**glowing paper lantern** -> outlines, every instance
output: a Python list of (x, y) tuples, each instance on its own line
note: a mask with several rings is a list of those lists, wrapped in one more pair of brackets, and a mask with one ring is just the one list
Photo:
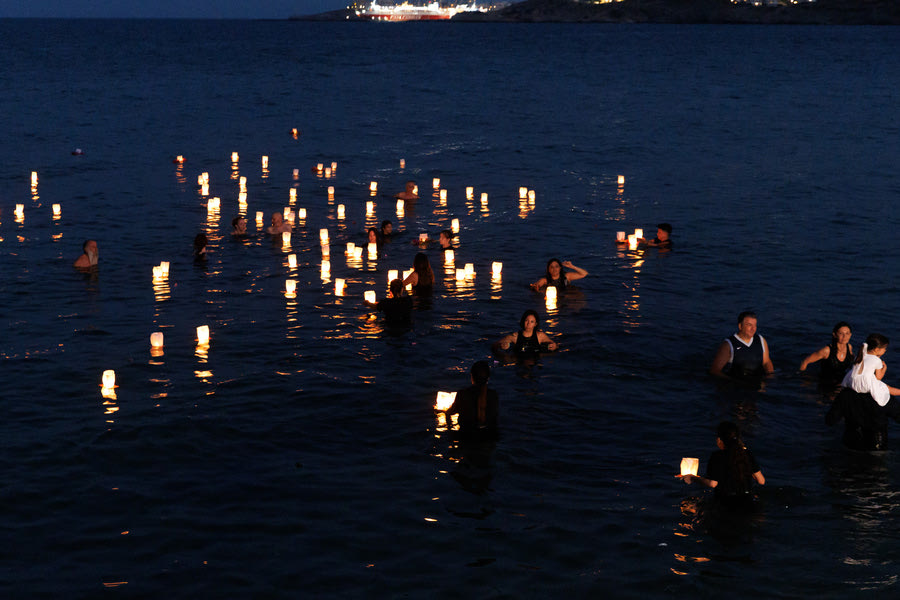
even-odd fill
[(482, 204), (486, 204), (488, 201), (488, 194), (486, 193), (482, 193), (480, 197), (481, 202)]
[(535, 201), (535, 191), (533, 190), (529, 190), (527, 195), (528, 197), (529, 202), (532, 203)]
[(644, 230), (640, 228), (636, 228), (634, 234), (636, 238), (643, 238), (644, 236), (643, 231)]
[(555, 301), (557, 298), (557, 288), (554, 286), (547, 286), (545, 293), (547, 301)]
[(247, 199), (247, 192), (243, 191), (239, 193), (238, 200), (239, 204), (244, 210), (246, 209)]
[(102, 387), (107, 389), (114, 388), (116, 379), (115, 372), (114, 370), (104, 370), (102, 374)]
[(388, 272), (387, 279), (389, 285), (393, 280), (398, 278), (398, 270), (389, 270)]
[(209, 345), (210, 333), (209, 326), (203, 325), (196, 328), (197, 341), (198, 345)]
[(472, 263), (468, 263), (465, 265), (465, 269), (466, 277), (470, 278), (474, 277), (475, 273), (474, 268), (474, 264)]
[(367, 215), (371, 215), (374, 214), (374, 202), (372, 201), (367, 201), (366, 205), (366, 209)]
[(438, 391), (434, 408), (440, 411), (446, 411), (451, 407), (456, 398), (457, 392), (446, 392)]
[(638, 246), (638, 244), (637, 237), (633, 234), (632, 234), (628, 236), (628, 241), (629, 249), (632, 250), (636, 250)]
[(426, 233), (420, 233), (419, 236), (419, 241), (420, 243), (424, 243), (428, 242), (428, 234)]
[(500, 275), (502, 271), (502, 262), (492, 262), (492, 275), (496, 277), (500, 276)]
[(323, 171), (324, 167), (323, 163), (318, 163), (316, 167), (317, 172), (321, 173)]
[(624, 185), (625, 181), (625, 179), (624, 175), (619, 175), (617, 181), (620, 186)]
[(396, 206), (396, 209), (398, 213), (404, 211), (405, 205), (404, 200), (398, 198)]
[(327, 244), (323, 244), (321, 245), (321, 249), (322, 257), (325, 258), (329, 258), (330, 254), (330, 248)]
[(618, 231), (617, 234), (617, 242), (626, 242), (627, 240), (627, 235), (625, 231)]
[(345, 280), (338, 277), (335, 281), (335, 296), (343, 296), (345, 287)]
[(466, 270), (463, 268), (457, 268), (455, 272), (455, 277), (457, 281), (461, 281), (465, 280), (466, 276)]
[(212, 213), (213, 212), (219, 211), (220, 207), (220, 200), (217, 196), (209, 199), (207, 204), (208, 212)]
[(336, 171), (338, 165), (336, 164), (338, 163), (333, 161), (331, 164), (331, 168), (332, 172)]
[(337, 208), (337, 218), (340, 219), (344, 219), (345, 217), (345, 207), (343, 204), (339, 204)]
[(159, 266), (156, 266), (152, 267), (152, 276), (154, 280), (161, 280), (163, 279), (162, 268)]
[(680, 466), (680, 472), (681, 476), (690, 474), (695, 476), (698, 474), (699, 466), (699, 458), (692, 458), (686, 457), (682, 458)]
[(323, 244), (327, 244), (329, 241), (329, 236), (327, 228), (324, 228), (320, 229), (320, 242)]
[(291, 201), (295, 201), (296, 200), (297, 192), (296, 188), (291, 188), (289, 192), (289, 197)]
[(177, 155), (175, 161), (179, 164), (180, 164), (184, 163), (184, 159), (183, 155)]
[(293, 179), (298, 179), (299, 175), (299, 169), (295, 168), (293, 171), (292, 176), (293, 174)]
[(257, 211), (255, 214), (256, 227), (261, 228), (263, 225), (264, 215), (262, 211)]
[(282, 234), (282, 238), (283, 246), (290, 246), (291, 236), (291, 232), (283, 232)]
[(203, 183), (208, 185), (209, 181), (209, 174), (208, 172), (204, 172), (203, 174), (202, 172)]
[(300, 219), (306, 219), (307, 213), (306, 209), (304, 208), (298, 208), (297, 211), (297, 217)]
[(284, 219), (287, 219), (291, 211), (291, 209), (289, 206), (283, 208), (283, 215)]
[(291, 132), (293, 137), (296, 139), (298, 135), (298, 129), (296, 128), (292, 128)]
[(528, 191), (527, 187), (519, 187), (519, 198), (521, 199), (526, 198)]
[(31, 172), (31, 184), (33, 187), (38, 185), (38, 176), (37, 172)]
[(325, 178), (330, 178), (332, 175), (332, 170), (330, 167), (326, 167), (324, 170), (324, 174)]
[(323, 260), (321, 263), (320, 271), (323, 276), (329, 274), (330, 274), (331, 269), (331, 265), (329, 260)]
[(289, 254), (288, 257), (288, 264), (289, 268), (294, 269), (296, 269), (297, 265), (297, 259), (296, 254)]
[(451, 249), (446, 249), (444, 253), (445, 261), (449, 263), (453, 263), (455, 259), (454, 251)]
[(353, 253), (353, 258), (356, 260), (361, 260), (363, 251), (363, 247), (355, 247)]
[(14, 212), (18, 217), (22, 217), (24, 214), (24, 205), (22, 204), (16, 204), (15, 207)]
[(231, 160), (234, 164), (235, 163), (239, 162), (239, 156), (238, 152), (232, 152), (231, 156)]
[(162, 332), (153, 332), (150, 337), (150, 343), (152, 348), (159, 348), (163, 347), (164, 343), (164, 336)]
[(285, 292), (287, 297), (296, 297), (296, 287), (297, 281), (292, 279), (287, 279), (285, 283)]
[(375, 181), (371, 181), (373, 182), (370, 182), (369, 188), (371, 192), (376, 192), (377, 190), (377, 182)]
[(246, 188), (247, 179), (246, 176), (241, 176), (239, 180), (239, 185), (242, 190), (245, 190)]
[(458, 218), (454, 218), (451, 222), (451, 231), (454, 233), (459, 233), (459, 220)]
[(400, 161), (400, 167), (401, 169), (405, 168), (405, 159), (401, 158)]
[(346, 247), (346, 254), (351, 256), (354, 254), (355, 248), (355, 243), (353, 242), (347, 242)]
[(329, 186), (327, 192), (328, 190), (328, 195), (329, 197), (333, 197), (335, 193), (335, 189), (334, 186)]
[(466, 195), (467, 199), (472, 199), (474, 194), (474, 188), (470, 186), (466, 188)]
[(445, 201), (446, 201), (447, 197), (447, 190), (445, 189), (441, 189), (439, 194), (440, 198), (440, 200)]
[(377, 257), (377, 244), (371, 241), (368, 245), (368, 260), (375, 260)]
[(169, 272), (170, 264), (168, 261), (162, 261), (159, 266), (161, 270), (163, 277), (167, 277), (169, 276)]
[(372, 303), (376, 303), (376, 295), (375, 291), (371, 290), (369, 290), (364, 293), (364, 297), (366, 301)]
[(59, 204), (53, 204), (52, 207), (53, 215), (58, 218), (61, 214), (61, 205)]
[(438, 178), (433, 178), (433, 188), (435, 189), (439, 189), (440, 185), (440, 179)]
[(201, 187), (201, 195), (204, 196), (208, 196), (209, 192), (209, 187), (208, 183), (204, 183)]
[(414, 195), (418, 195), (418, 186), (416, 185), (414, 185), (412, 192)]
[(261, 158), (262, 169), (267, 169), (268, 165), (269, 157), (264, 155)]

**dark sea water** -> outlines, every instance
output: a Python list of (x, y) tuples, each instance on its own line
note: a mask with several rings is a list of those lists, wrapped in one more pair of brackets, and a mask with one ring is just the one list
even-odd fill
[[(0, 129), (0, 466), (0, 596), (7, 598), (128, 598), (469, 597), (812, 597), (895, 596), (900, 588), (900, 464), (896, 449), (873, 455), (849, 453), (823, 419), (827, 406), (813, 374), (796, 371), (804, 355), (826, 344), (835, 321), (851, 321), (855, 348), (874, 330), (897, 340), (900, 171), (900, 37), (896, 28), (756, 27), (1, 20)], [(431, 409), (437, 391), (463, 388), (473, 361), (490, 357), (490, 343), (514, 329), (524, 309), (535, 308), (562, 349), (533, 365), (497, 365), (490, 383), (500, 393), (502, 438), (484, 454), (457, 447)], [(736, 419), (767, 478), (757, 516), (736, 520), (707, 509), (708, 493), (674, 479), (681, 456), (699, 456), (704, 468), (720, 419)], [(461, 222), (455, 266), (474, 263), (476, 279), (458, 283), (438, 251), (427, 250), (438, 279), (433, 302), (417, 310), (410, 332), (386, 331), (361, 303), (367, 288), (384, 297), (387, 270), (411, 267), (418, 233), (435, 235), (455, 217)], [(747, 308), (756, 309), (777, 370), (760, 393), (721, 388), (705, 374), (716, 347)], [(257, 232), (254, 213), (281, 211), (293, 186), (308, 215), (290, 240), (300, 264), (291, 272), (281, 243)], [(527, 288), (553, 256), (590, 271), (551, 309)], [(401, 233), (374, 261), (347, 264), (343, 245), (387, 217)], [(651, 235), (660, 220), (674, 224), (675, 252), (618, 251), (615, 232), (642, 226)], [(238, 176), (247, 176), (250, 239), (230, 237), (230, 219), (238, 213)], [(99, 241), (99, 272), (86, 276), (71, 267), (86, 237)], [(416, 179), (423, 197), (399, 218), (391, 195)], [(193, 265), (190, 242), (202, 230), (211, 238), (208, 266)], [(221, 214), (210, 216), (196, 182), (205, 171)], [(323, 277), (318, 232), (329, 228), (332, 273)], [(117, 372), (116, 400), (103, 398), (98, 383), (105, 369)], [(197, 350), (194, 329), (206, 323), (213, 332), (208, 351)], [(169, 283), (153, 285), (151, 268), (170, 260)], [(150, 356), (149, 335), (165, 332), (164, 356)], [(366, 217), (369, 181), (379, 182), (374, 216)], [(888, 383), (900, 384), (893, 351), (887, 352)], [(310, 168), (335, 161), (333, 178), (317, 177)], [(520, 185), (536, 191), (533, 206), (518, 200)], [(297, 298), (283, 295), (287, 277), (299, 280)], [(430, 187), (435, 176), (449, 193), (444, 204)], [(503, 261), (502, 281), (491, 281), (490, 262)], [(347, 279), (346, 296), (334, 296), (335, 277)], [(14, 204), (24, 204), (24, 222), (16, 222)]]

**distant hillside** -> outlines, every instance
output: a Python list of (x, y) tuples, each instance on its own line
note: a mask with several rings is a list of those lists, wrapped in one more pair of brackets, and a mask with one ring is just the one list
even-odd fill
[(548, 22), (654, 23), (687, 24), (717, 23), (772, 24), (873, 25), (900, 25), (900, 0), (822, 0), (812, 3), (772, 7), (757, 7), (746, 3), (734, 4), (729, 0), (625, 0), (621, 2), (598, 4), (568, 0), (527, 0), (490, 13), (463, 13), (454, 17), (453, 21)]

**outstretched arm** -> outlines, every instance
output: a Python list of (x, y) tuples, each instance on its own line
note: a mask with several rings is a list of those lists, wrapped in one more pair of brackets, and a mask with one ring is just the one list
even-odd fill
[(827, 359), (830, 355), (830, 346), (825, 346), (806, 357), (801, 364), (799, 368), (800, 371), (806, 371), (807, 366), (820, 360)]
[(586, 270), (576, 266), (570, 261), (566, 261), (562, 262), (562, 265), (567, 268), (573, 270), (566, 273), (565, 276), (568, 281), (572, 281), (580, 279), (586, 276), (588, 273)]
[(516, 334), (510, 334), (503, 337), (492, 345), (492, 350), (495, 352), (503, 352), (508, 351), (511, 345), (515, 342)]

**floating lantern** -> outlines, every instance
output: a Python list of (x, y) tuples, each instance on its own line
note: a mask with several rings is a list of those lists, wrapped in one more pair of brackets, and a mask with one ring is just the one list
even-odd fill
[(247, 192), (245, 191), (241, 191), (242, 192), (239, 192), (238, 201), (240, 206), (241, 204), (243, 208), (246, 209), (247, 199)]
[(297, 211), (297, 218), (301, 219), (306, 219), (307, 215), (307, 212), (305, 208), (298, 208)]
[(346, 254), (351, 256), (354, 254), (355, 248), (355, 243), (353, 242), (347, 242), (346, 247)]
[(473, 263), (467, 263), (465, 266), (465, 270), (466, 276), (467, 278), (471, 278), (475, 276), (474, 265)]
[(162, 268), (159, 266), (156, 266), (152, 267), (152, 276), (154, 280), (161, 280), (163, 279)]
[(636, 250), (638, 246), (638, 244), (637, 237), (633, 234), (632, 234), (628, 236), (628, 240), (629, 250)]
[(329, 238), (328, 229), (326, 228), (321, 228), (319, 234), (320, 232), (320, 241), (322, 244), (326, 244), (329, 242)]
[(482, 204), (486, 204), (488, 201), (488, 194), (483, 192), (480, 197), (480, 200)]
[(440, 179), (438, 178), (433, 178), (433, 188), (437, 190), (440, 186)]
[(264, 213), (261, 211), (257, 211), (255, 214), (256, 227), (260, 228), (263, 226), (264, 218)]
[(405, 168), (405, 159), (401, 158), (399, 162), (401, 170)]
[(183, 155), (180, 155), (176, 156), (175, 162), (179, 164), (183, 164), (184, 163), (184, 159)]
[(454, 218), (451, 222), (451, 231), (454, 233), (459, 233), (459, 220), (458, 218)]
[(447, 190), (445, 189), (441, 189), (439, 193), (440, 200), (442, 201), (446, 201), (447, 197)]
[(336, 171), (337, 167), (337, 162), (332, 161), (334, 162), (331, 163), (331, 168), (332, 172)]
[(470, 186), (466, 188), (466, 198), (471, 200), (473, 198), (474, 192), (474, 188)]
[(239, 156), (238, 152), (232, 152), (231, 156), (231, 160), (234, 164), (235, 163), (239, 162)]
[(643, 238), (644, 236), (643, 231), (644, 230), (640, 228), (636, 228), (634, 234), (636, 238)]
[(692, 458), (686, 457), (682, 458), (680, 466), (680, 473), (682, 476), (690, 474), (695, 476), (698, 474), (699, 466), (699, 458)]
[(115, 371), (110, 369), (111, 370), (104, 370), (102, 374), (102, 387), (105, 388), (110, 389), (115, 387), (116, 376), (115, 375)]
[(444, 253), (445, 261), (449, 263), (453, 263), (455, 259), (454, 251), (451, 249), (446, 249)]
[(246, 176), (241, 176), (239, 180), (239, 185), (242, 190), (245, 190), (246, 188), (247, 179)]
[(209, 194), (209, 185), (205, 182), (201, 187), (201, 195), (204, 196), (208, 196)]
[(22, 218), (24, 215), (24, 205), (22, 204), (16, 204), (15, 207), (14, 212), (17, 217)]
[(422, 243), (427, 243), (428, 241), (428, 234), (426, 233), (420, 233), (419, 236), (419, 242)]
[(32, 187), (37, 186), (38, 182), (38, 176), (37, 172), (31, 172), (31, 183)]
[(324, 167), (323, 163), (318, 163), (316, 167), (317, 172), (321, 173), (323, 171)]
[(498, 277), (501, 275), (502, 269), (502, 262), (492, 262), (492, 274), (494, 277)]
[(292, 298), (296, 296), (296, 287), (297, 281), (293, 279), (287, 279), (285, 283), (285, 293), (287, 297)]
[(400, 199), (397, 201), (396, 208), (398, 214), (403, 212), (404, 210), (405, 205), (404, 200)]
[(297, 259), (296, 254), (289, 254), (288, 257), (288, 265), (290, 269), (296, 269), (297, 265)]
[(388, 273), (387, 277), (388, 285), (395, 279), (397, 279), (399, 274), (398, 270), (389, 270)]
[(159, 265), (162, 272), (163, 276), (167, 278), (169, 276), (169, 272), (170, 262), (166, 261), (161, 261), (160, 265)]
[(287, 219), (291, 211), (291, 210), (289, 206), (283, 208), (283, 218), (286, 219)]
[(369, 188), (371, 192), (376, 192), (377, 190), (377, 182), (375, 181), (371, 181), (373, 182), (370, 182)]
[(621, 242), (623, 243), (627, 241), (627, 235), (625, 231), (618, 231), (617, 234), (617, 242)]
[(53, 216), (57, 218), (61, 216), (61, 205), (59, 204), (53, 204), (52, 206)]
[(282, 238), (283, 246), (287, 247), (290, 246), (291, 236), (291, 232), (287, 231), (289, 232), (283, 232), (282, 234)]
[(197, 341), (198, 345), (209, 345), (210, 333), (209, 326), (203, 325), (196, 328)]
[(364, 293), (364, 297), (366, 301), (372, 303), (376, 303), (376, 295), (375, 291), (371, 290), (369, 290)]
[(289, 221), (290, 225), (293, 226), (295, 222), (296, 218), (296, 213), (292, 211), (289, 211), (287, 215), (286, 220)]
[(465, 268), (457, 268), (455, 272), (455, 277), (457, 281), (461, 281), (465, 280), (466, 276), (466, 272)]
[(296, 188), (291, 188), (289, 192), (289, 198), (292, 202), (296, 200), (297, 192)]
[(523, 199), (527, 197), (528, 191), (527, 187), (519, 187), (519, 199)]
[(377, 243), (371, 242), (368, 245), (368, 260), (376, 260), (378, 255), (377, 250)]
[(321, 244), (321, 253), (323, 258), (329, 258), (330, 254), (330, 249), (329, 245), (325, 244)]
[(435, 404), (435, 409), (441, 411), (446, 411), (451, 407), (456, 398), (457, 392), (446, 392), (438, 391)]
[(334, 186), (329, 186), (327, 190), (328, 196), (330, 197), (334, 197), (335, 193), (335, 189)]
[(345, 280), (338, 277), (335, 281), (335, 296), (343, 296), (345, 287)]
[(212, 212), (219, 211), (220, 207), (220, 198), (215, 197), (209, 199), (207, 204), (208, 212)]
[(269, 157), (265, 155), (261, 157), (261, 163), (262, 169), (267, 169), (268, 165)]
[(296, 139), (298, 135), (298, 131), (297, 128), (292, 128), (291, 132), (293, 137)]
[(342, 203), (337, 206), (337, 218), (340, 219), (344, 219), (345, 217), (345, 207)]
[(374, 214), (374, 202), (372, 201), (367, 201), (366, 205), (366, 209), (367, 215), (371, 215)]
[(625, 179), (624, 175), (619, 175), (617, 181), (619, 186), (620, 186), (624, 185), (625, 181)]
[(413, 194), (417, 196), (418, 194), (418, 186), (416, 185), (414, 185), (412, 192)]
[(324, 175), (326, 178), (330, 178), (332, 175), (332, 170), (330, 167), (326, 167), (324, 171)]
[(323, 260), (321, 263), (321, 268), (320, 266), (321, 274), (324, 276), (328, 274), (330, 274), (331, 269), (331, 265), (329, 260)]
[(208, 172), (204, 172), (202, 173), (203, 183), (208, 185), (209, 181), (209, 174)]
[(355, 260), (361, 260), (363, 251), (363, 247), (355, 247), (352, 255)]
[(545, 293), (546, 300), (549, 302), (557, 300), (557, 288), (554, 286), (547, 286)]
[(164, 334), (161, 332), (153, 332), (150, 337), (150, 343), (152, 348), (162, 348), (164, 344)]
[(529, 190), (527, 194), (529, 202), (534, 204), (535, 198), (535, 191), (533, 190)]

